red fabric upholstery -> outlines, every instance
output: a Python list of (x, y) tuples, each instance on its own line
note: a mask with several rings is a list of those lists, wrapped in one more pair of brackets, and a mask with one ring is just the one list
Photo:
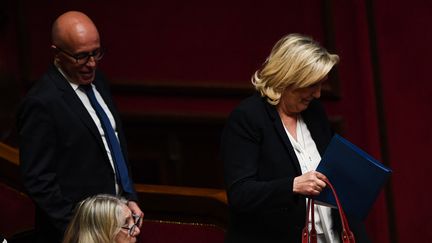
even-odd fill
[(169, 243), (173, 242), (178, 243), (222, 243), (224, 240), (224, 233), (225, 233), (223, 229), (213, 225), (202, 224), (184, 223), (179, 222), (159, 221), (147, 221), (145, 220), (141, 229), (141, 232), (138, 238), (138, 243)]
[(33, 228), (34, 224), (34, 206), (31, 200), (27, 196), (20, 192), (15, 190), (4, 184), (0, 183), (0, 193), (1, 197), (0, 202), (0, 235), (4, 236), (7, 238), (11, 237), (15, 233), (16, 233)]

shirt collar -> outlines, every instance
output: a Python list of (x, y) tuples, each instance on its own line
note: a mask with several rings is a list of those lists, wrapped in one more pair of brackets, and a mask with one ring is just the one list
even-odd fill
[(61, 68), (59, 64), (55, 61), (54, 64), (57, 69), (68, 82), (70, 84), (74, 91), (76, 91), (79, 87), (79, 85), (72, 82), (71, 80), (65, 73)]

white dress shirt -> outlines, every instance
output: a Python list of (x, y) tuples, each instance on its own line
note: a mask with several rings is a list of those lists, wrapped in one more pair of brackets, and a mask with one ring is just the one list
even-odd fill
[[(297, 140), (291, 135), (285, 126), (284, 127), (287, 134), (294, 149), (296, 155), (299, 162), (302, 174), (304, 174), (310, 171), (316, 170), (317, 167), (321, 159), (321, 157), (318, 151), (315, 143), (311, 136), (310, 132), (308, 129), (301, 116), (297, 116), (296, 134)], [(314, 215), (315, 219), (315, 226), (318, 236), (318, 242), (336, 243), (340, 242), (336, 233), (332, 230), (333, 226), (331, 215), (331, 208), (319, 205), (315, 205)]]
[[(114, 167), (114, 163), (105, 134), (98, 116), (97, 116), (96, 112), (92, 106), (87, 95), (83, 90), (79, 88), (79, 86), (71, 81), (66, 74), (62, 71), (60, 67), (56, 65), (58, 70), (65, 78), (69, 83), (83, 104), (90, 115), (96, 126), (100, 134), (106, 151), (111, 165), (115, 174), (116, 172)], [(116, 123), (113, 116), (100, 94), (96, 89), (95, 85), (91, 84), (91, 86), (95, 94), (97, 100), (107, 115), (114, 130), (117, 137), (118, 138), (116, 127)], [(120, 192), (120, 187), (117, 181), (117, 177), (115, 176), (115, 188), (117, 196)]]

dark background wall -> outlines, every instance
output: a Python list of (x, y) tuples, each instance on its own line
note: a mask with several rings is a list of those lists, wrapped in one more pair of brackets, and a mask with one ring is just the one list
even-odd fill
[(391, 181), (378, 199), (367, 220), (367, 228), (374, 242), (412, 242), (432, 237), (431, 225), (428, 221), (430, 196), (428, 192), (430, 172), (432, 167), (429, 151), (432, 146), (431, 111), (429, 99), (432, 88), (429, 72), (429, 58), (432, 54), (432, 14), (432, 4), (427, 1), (362, 1), (358, 0), (264, 1), (121, 1), (38, 1), (8, 0), (0, 2), (0, 140), (16, 145), (13, 116), (17, 104), (32, 82), (38, 78), (52, 61), (50, 49), (50, 25), (56, 17), (67, 10), (79, 10), (88, 14), (99, 28), (103, 45), (109, 50), (99, 66), (112, 82), (112, 90), (124, 120), (135, 179), (144, 183), (223, 188), (222, 166), (218, 156), (219, 135), (227, 115), (238, 102), (252, 92), (249, 78), (265, 59), (274, 43), (285, 34), (295, 32), (310, 35), (341, 57), (341, 62), (331, 80), (323, 99), (334, 126), (347, 138), (394, 169)]

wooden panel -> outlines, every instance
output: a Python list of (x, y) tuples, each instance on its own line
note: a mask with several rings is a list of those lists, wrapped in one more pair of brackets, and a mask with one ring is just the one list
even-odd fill
[(138, 183), (170, 185), (185, 186), (219, 188), (223, 188), (223, 165), (219, 158), (219, 148), (220, 136), (223, 126), (225, 118), (216, 116), (212, 117), (198, 116), (183, 114), (144, 114), (131, 115), (123, 114), (123, 121), (128, 142), (129, 158), (133, 168), (133, 179)]
[[(144, 100), (147, 96), (178, 97), (198, 97), (226, 99), (230, 99), (234, 98), (241, 99), (245, 98), (254, 93), (254, 89), (251, 83), (242, 84), (241, 82), (224, 83), (222, 82), (215, 82), (211, 83), (205, 82), (188, 83), (172, 82), (158, 82), (143, 80), (134, 80), (116, 79), (111, 81), (111, 86), (112, 90), (115, 95), (130, 95), (142, 97)], [(330, 81), (325, 83), (322, 92), (322, 100), (334, 100), (339, 98), (339, 83), (336, 70), (330, 71)]]
[(13, 141), (17, 138), (14, 130), (15, 124), (15, 116), (16, 110), (18, 106), (20, 95), (18, 89), (18, 84), (17, 80), (10, 75), (2, 73), (1, 66), (1, 62), (0, 65), (0, 119), (0, 141)]

